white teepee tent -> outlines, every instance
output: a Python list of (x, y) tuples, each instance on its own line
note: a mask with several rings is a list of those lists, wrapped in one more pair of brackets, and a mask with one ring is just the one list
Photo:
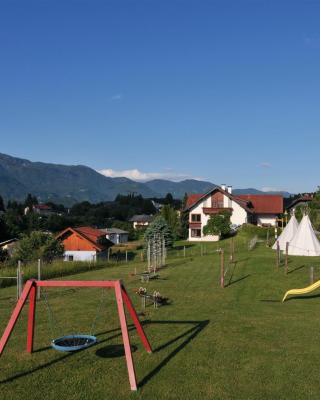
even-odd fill
[(314, 256), (320, 256), (320, 243), (314, 231), (310, 220), (308, 215), (305, 215), (302, 220), (294, 237), (290, 243), (289, 248), (289, 255)]
[(272, 249), (276, 250), (277, 248), (277, 242), (279, 242), (280, 250), (285, 251), (286, 249), (286, 243), (288, 242), (290, 243), (295, 235), (298, 229), (299, 224), (295, 216), (293, 215), (281, 234), (277, 239), (277, 240), (273, 246)]

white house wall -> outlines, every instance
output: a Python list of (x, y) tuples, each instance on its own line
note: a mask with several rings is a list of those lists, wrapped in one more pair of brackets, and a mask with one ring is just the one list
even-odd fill
[[(190, 211), (189, 216), (189, 223), (192, 223), (191, 214), (201, 214), (201, 237), (191, 237), (191, 227), (189, 227), (189, 241), (199, 241), (197, 242), (206, 241), (218, 241), (220, 236), (214, 235), (203, 236), (203, 228), (207, 223), (211, 215), (203, 213), (203, 208), (211, 208), (211, 197), (210, 195)], [(224, 195), (223, 203), (225, 208), (233, 208), (232, 214), (230, 220), (232, 224), (243, 225), (241, 224), (247, 223), (248, 219), (247, 211), (243, 208), (237, 203), (229, 198), (228, 196)]]
[[(248, 222), (248, 215), (246, 210), (237, 203), (235, 201), (231, 201), (231, 207), (233, 210), (230, 220), (232, 224), (242, 225)], [(223, 196), (226, 197), (228, 196)]]
[(267, 215), (259, 214), (261, 215), (257, 215), (257, 224), (258, 226), (267, 225), (276, 226), (277, 222), (276, 223), (277, 217), (277, 215)]
[(68, 261), (69, 260), (69, 256), (73, 256), (73, 261), (90, 261), (88, 262), (96, 261), (96, 256), (97, 258), (96, 251), (65, 251), (64, 254), (64, 261)]

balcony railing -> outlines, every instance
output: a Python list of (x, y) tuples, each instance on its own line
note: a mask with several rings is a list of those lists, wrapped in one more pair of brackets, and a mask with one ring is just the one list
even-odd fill
[(203, 207), (203, 213), (206, 214), (217, 214), (223, 211), (228, 211), (232, 212), (232, 208), (224, 207)]

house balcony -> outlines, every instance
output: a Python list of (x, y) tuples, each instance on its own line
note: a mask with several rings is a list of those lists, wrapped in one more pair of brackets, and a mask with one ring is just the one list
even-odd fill
[(194, 229), (201, 228), (202, 226), (201, 222), (189, 222), (189, 227), (190, 229)]
[(228, 211), (232, 212), (233, 210), (232, 208), (224, 207), (203, 207), (203, 213), (209, 215), (207, 214), (211, 215), (214, 214), (218, 214), (224, 211)]

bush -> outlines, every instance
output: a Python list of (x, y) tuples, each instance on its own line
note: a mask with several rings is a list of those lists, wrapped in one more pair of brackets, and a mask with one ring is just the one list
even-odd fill
[(51, 262), (54, 258), (61, 257), (64, 251), (63, 246), (59, 241), (55, 239), (52, 235), (41, 232), (34, 231), (29, 235), (24, 235), (18, 243), (14, 250), (12, 258), (12, 262), (15, 263), (20, 259), (23, 263), (27, 263), (38, 259), (42, 259), (46, 262)]
[(261, 239), (265, 240), (267, 237), (267, 233), (269, 229), (269, 237), (270, 239), (274, 237), (274, 227), (260, 227), (255, 225), (249, 224), (243, 224), (238, 231), (238, 235), (240, 236), (244, 236), (250, 238), (256, 236), (260, 239)]
[(228, 211), (224, 211), (219, 214), (211, 215), (207, 223), (203, 228), (203, 231), (204, 235), (218, 235), (222, 238), (226, 237), (231, 234), (229, 233), (231, 232), (230, 221), (231, 213)]

